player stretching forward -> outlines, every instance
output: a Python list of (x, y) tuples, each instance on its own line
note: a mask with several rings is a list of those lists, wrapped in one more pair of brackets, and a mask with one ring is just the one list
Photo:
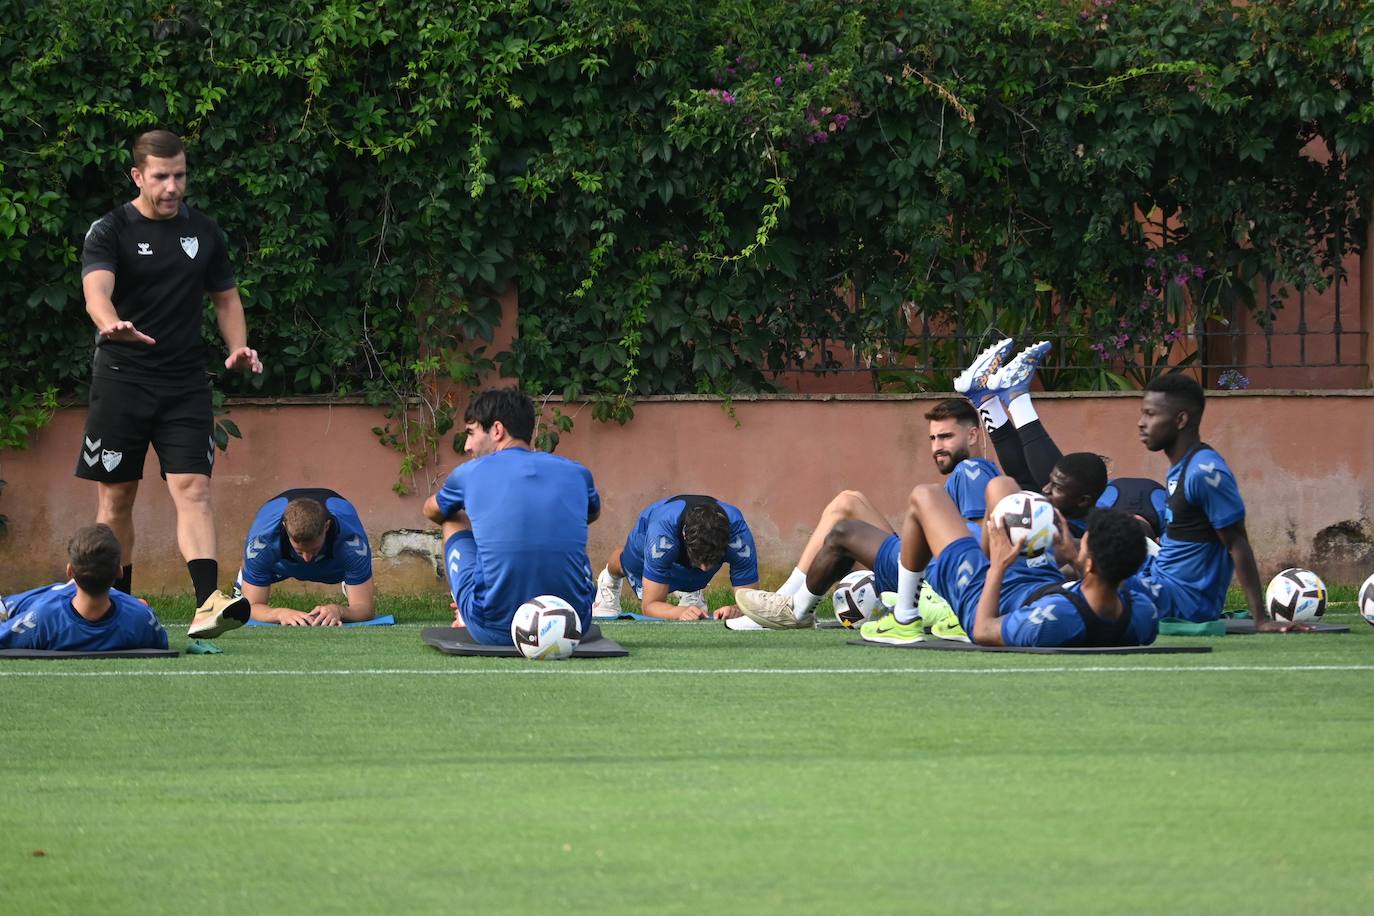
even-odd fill
[[(344, 622), (369, 620), (375, 615), (375, 596), (369, 540), (354, 505), (331, 489), (289, 489), (265, 503), (254, 518), (244, 548), (243, 565), (239, 575), (240, 589), (252, 604), (252, 619), (294, 626), (340, 626)], [(272, 584), (288, 579), (342, 585), (348, 606), (321, 604), (307, 612), (269, 605)]]
[[(664, 619), (695, 620), (710, 616), (702, 591), (725, 563), (730, 565), (732, 585), (737, 589), (758, 587), (757, 555), (752, 533), (739, 508), (708, 496), (682, 495), (654, 502), (642, 511), (624, 546), (613, 553), (597, 580), (597, 595), (593, 607), (593, 617), (614, 618), (621, 614), (620, 589), (626, 577), (641, 600), (643, 614)], [(739, 618), (740, 613), (734, 605), (716, 609), (714, 619)], [(670, 591), (684, 592), (679, 605), (671, 605), (667, 600)]]
[[(889, 521), (861, 491), (842, 491), (826, 506), (791, 575), (777, 592), (750, 591), (747, 602), (739, 592), (736, 597), (747, 617), (726, 623), (732, 629), (786, 629), (814, 627), (813, 609), (826, 589), (850, 570), (856, 562), (872, 570), (878, 591), (895, 591), (899, 539)], [(967, 522), (968, 530), (977, 536), (986, 511), (985, 492), (988, 483), (999, 475), (995, 464), (971, 453), (979, 444), (978, 417), (968, 402), (957, 397), (939, 401), (926, 415), (932, 457), (938, 471), (947, 478), (944, 489)], [(933, 609), (946, 607), (929, 589), (921, 596), (922, 606)]]
[(1219, 619), (1233, 572), (1240, 583), (1257, 629), (1278, 631), (1305, 627), (1271, 620), (1262, 599), (1258, 572), (1245, 525), (1245, 510), (1234, 475), (1221, 456), (1200, 439), (1200, 424), (1205, 404), (1204, 391), (1196, 381), (1179, 373), (1152, 379), (1144, 392), (1138, 424), (1140, 438), (1149, 451), (1163, 451), (1172, 463), (1166, 478), (1169, 495), (1166, 511), (1166, 526), (1158, 554), (1149, 561), (1140, 578), (1150, 589), (1161, 616), (1201, 622)]
[(147, 604), (111, 587), (120, 573), (121, 548), (112, 528), (100, 523), (78, 530), (69, 542), (66, 574), (72, 582), (41, 587), (0, 600), (0, 649), (22, 649), (68, 651), (118, 651), (134, 649), (168, 649), (168, 635)]
[(464, 419), (467, 435), (464, 451), (474, 457), (453, 470), (440, 490), (425, 501), (424, 515), (443, 528), (444, 557), (451, 594), (457, 609), (454, 626), (466, 626), (476, 642), (492, 645), (512, 645), (511, 622), (519, 605), (542, 594), (554, 595), (567, 601), (577, 612), (583, 633), (590, 627), (594, 584), (586, 548), (589, 523), (597, 519), (602, 505), (589, 470), (577, 462), (529, 448), (535, 425), (535, 407), (528, 396), (514, 388), (484, 390), (468, 406)]

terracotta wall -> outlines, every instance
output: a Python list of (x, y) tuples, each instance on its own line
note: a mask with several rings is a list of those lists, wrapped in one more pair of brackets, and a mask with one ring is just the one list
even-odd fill
[[(860, 488), (895, 520), (912, 484), (939, 480), (931, 462), (922, 413), (935, 398), (903, 396), (774, 397), (736, 400), (733, 418), (716, 400), (658, 399), (640, 403), (628, 426), (594, 423), (584, 408), (558, 451), (591, 467), (605, 502), (601, 520), (592, 527), (591, 552), (597, 567), (622, 539), (640, 508), (653, 499), (679, 492), (705, 492), (736, 503), (745, 511), (757, 535), (767, 583), (778, 580), (791, 566), (822, 506), (840, 488)], [(1249, 509), (1250, 532), (1263, 572), (1291, 564), (1312, 565), (1333, 581), (1357, 581), (1374, 571), (1370, 504), (1374, 502), (1374, 392), (1279, 395), (1245, 392), (1212, 396), (1203, 430), (1236, 469)], [(379, 444), (370, 430), (380, 421), (377, 410), (356, 404), (233, 404), (231, 415), (244, 433), (217, 462), (214, 485), (222, 566), (231, 577), (249, 521), (262, 501), (291, 486), (329, 486), (357, 503), (372, 538), (380, 587), (397, 593), (439, 588), (419, 507), (435, 481), (421, 477), (412, 496), (394, 494), (399, 456)], [(81, 440), (84, 410), (60, 412), (27, 450), (0, 453), (0, 476), (10, 484), (0, 495), (0, 512), (9, 516), (9, 532), (0, 538), (0, 594), (58, 579), (67, 535), (95, 517), (95, 487), (71, 476)], [(1164, 476), (1166, 460), (1143, 449), (1135, 435), (1138, 395), (1041, 395), (1039, 411), (1065, 451), (1091, 449), (1111, 456), (1113, 474)], [(151, 454), (137, 509), (136, 587), (139, 591), (183, 590), (188, 580), (176, 549), (173, 511)]]

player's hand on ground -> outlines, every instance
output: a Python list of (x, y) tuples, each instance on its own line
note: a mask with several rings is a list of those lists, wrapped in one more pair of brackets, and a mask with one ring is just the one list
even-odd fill
[(337, 605), (321, 605), (315, 607), (310, 613), (313, 626), (334, 627), (342, 625), (341, 610)]
[(1271, 618), (1262, 622), (1256, 621), (1256, 632), (1307, 632), (1313, 629), (1309, 624)]
[(743, 615), (736, 605), (728, 605), (715, 609), (713, 616), (715, 620), (724, 620), (737, 618)]
[(675, 619), (682, 621), (690, 621), (704, 619), (709, 616), (709, 612), (693, 605), (678, 607)]
[(151, 345), (156, 343), (155, 339), (137, 330), (134, 324), (129, 321), (121, 320), (99, 330), (99, 335), (102, 339), (120, 342), (133, 342)]
[(1005, 570), (1013, 563), (1019, 553), (1023, 538), (1013, 540), (1003, 521), (995, 519), (990, 516), (985, 521), (990, 562), (992, 566)]
[(256, 350), (247, 347), (243, 347), (231, 352), (225, 361), (225, 369), (240, 369), (249, 370), (256, 374), (263, 373), (263, 367)]
[(281, 609), (278, 614), (278, 624), (285, 626), (309, 626), (313, 624), (309, 613), (287, 609)]

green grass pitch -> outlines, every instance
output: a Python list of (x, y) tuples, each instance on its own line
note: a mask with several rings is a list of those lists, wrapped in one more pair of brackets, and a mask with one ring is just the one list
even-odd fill
[[(928, 653), (848, 647), (845, 632), (731, 633), (718, 624), (614, 623), (603, 628), (633, 651), (628, 659), (551, 663), (446, 657), (420, 643), (419, 626), (447, 615), (446, 602), (430, 597), (383, 602), (403, 623), (391, 628), (337, 630), (242, 629), (219, 640), (225, 654), (152, 661), (5, 662), (1, 664), (0, 913), (624, 912), (741, 913), (930, 912), (1365, 913), (1374, 905), (1371, 848), (1374, 634), (1343, 601), (1327, 620), (1352, 625), (1349, 636), (1224, 637), (1209, 656), (1086, 657)], [(174, 647), (185, 647), (186, 600), (156, 601), (170, 621)]]

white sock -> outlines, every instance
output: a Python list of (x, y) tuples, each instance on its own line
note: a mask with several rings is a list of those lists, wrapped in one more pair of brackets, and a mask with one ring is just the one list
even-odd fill
[(897, 622), (904, 624), (909, 624), (919, 618), (917, 603), (923, 577), (924, 570), (914, 571), (907, 569), (899, 560), (898, 577), (898, 598), (894, 612)]
[(610, 574), (608, 566), (602, 570), (598, 578), (598, 584), (608, 584), (614, 587), (619, 588), (624, 581), (624, 577), (617, 577)]
[(813, 594), (803, 585), (792, 595), (794, 618), (799, 621), (812, 611), (821, 596)]
[(1008, 416), (1000, 399), (996, 397), (992, 397), (982, 404), (978, 409), (985, 430), (990, 434), (996, 429), (1008, 423)]
[(795, 568), (788, 578), (777, 591), (777, 593), (787, 595), (795, 595), (799, 589), (805, 586), (806, 573), (799, 568)]
[(1039, 420), (1030, 395), (1027, 393), (1018, 395), (1008, 404), (1007, 409), (1013, 424), (1019, 429)]

